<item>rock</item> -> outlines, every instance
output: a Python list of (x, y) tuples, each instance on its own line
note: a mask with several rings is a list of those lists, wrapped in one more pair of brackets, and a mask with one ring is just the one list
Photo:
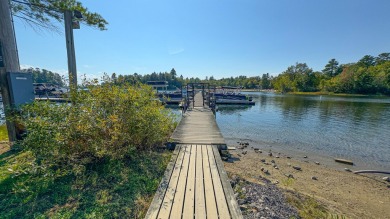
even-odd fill
[(279, 167), (277, 166), (273, 167), (276, 169), (279, 169)]
[(304, 158), (308, 158), (305, 154)]
[(277, 180), (273, 183), (275, 184), (279, 184), (279, 181)]
[(243, 151), (242, 154), (246, 155), (247, 153), (247, 151)]
[(266, 174), (269, 174), (269, 171), (265, 169), (262, 171)]
[(382, 179), (385, 181), (390, 182), (390, 178), (388, 177), (383, 177)]
[(267, 161), (265, 159), (261, 159), (261, 162), (265, 163)]
[(319, 179), (315, 176), (312, 176), (311, 179), (313, 180), (317, 180)]
[(300, 171), (301, 169), (301, 167), (297, 166), (293, 166), (293, 168)]
[(248, 209), (246, 205), (242, 205), (241, 207), (240, 205), (240, 210), (242, 211), (246, 211)]
[(255, 151), (258, 151), (260, 149), (258, 148), (254, 148)]
[(261, 170), (262, 171), (265, 169), (262, 167)]
[(353, 171), (348, 168), (344, 168), (344, 170), (348, 172), (352, 172)]
[(289, 178), (293, 178), (295, 177), (291, 174), (285, 173), (287, 174), (283, 174), (287, 177)]
[(247, 201), (243, 199), (238, 199), (237, 202), (239, 205), (243, 205), (247, 203)]
[(316, 165), (320, 165), (320, 163), (316, 161), (315, 163)]
[(286, 157), (289, 159), (291, 159), (291, 157), (289, 156)]
[(273, 160), (271, 160), (271, 163), (275, 163), (275, 161)]
[(269, 152), (268, 155), (271, 156), (273, 155), (272, 152)]
[(279, 158), (279, 156), (275, 156), (275, 158)]
[(259, 149), (259, 153), (262, 153), (261, 149), (260, 151)]

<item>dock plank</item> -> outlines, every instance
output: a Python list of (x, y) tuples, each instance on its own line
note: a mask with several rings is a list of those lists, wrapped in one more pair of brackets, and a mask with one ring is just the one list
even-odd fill
[(218, 218), (218, 215), (216, 203), (214, 192), (214, 186), (212, 180), (210, 167), (208, 154), (207, 149), (208, 145), (204, 145), (202, 148), (203, 163), (204, 175), (204, 184), (205, 192), (206, 206), (206, 210), (208, 218)]
[(196, 148), (196, 178), (195, 185), (196, 183), (195, 192), (195, 218), (206, 218), (205, 193), (204, 188), (203, 167), (203, 163), (202, 159), (203, 159), (202, 153), (202, 149), (203, 145), (197, 145)]
[(181, 147), (180, 145), (177, 145), (173, 153), (170, 161), (167, 166), (167, 168), (162, 179), (150, 206), (146, 215), (145, 218), (153, 218), (151, 219), (157, 218), (157, 216), (164, 198), (173, 170), (175, 164)]
[(182, 164), (182, 170), (180, 173), (180, 175), (174, 200), (171, 213), (171, 218), (181, 218), (183, 209), (185, 194), (186, 189), (187, 175), (188, 173), (191, 149), (191, 145), (182, 145), (183, 148), (185, 148), (184, 157)]
[(208, 154), (209, 158), (211, 174), (213, 182), (215, 193), (216, 200), (219, 217), (220, 218), (226, 219), (230, 218), (230, 215), (228, 207), (222, 185), (217, 166), (215, 160), (213, 149), (212, 147), (207, 147)]
[(196, 155), (196, 146), (192, 146), (191, 148), (190, 161), (188, 172), (186, 189), (183, 210), (183, 218), (192, 218), (194, 217), (195, 193), (195, 176), (196, 160), (194, 155)]
[(166, 193), (159, 211), (158, 218), (163, 219), (168, 219), (170, 215), (173, 202), (180, 173), (183, 159), (184, 155), (184, 152), (185, 148), (181, 148), (172, 173)]
[(215, 159), (218, 170), (223, 188), (223, 189), (226, 199), (227, 204), (229, 208), (230, 213), (232, 217), (233, 218), (242, 219), (243, 217), (235, 198), (233, 190), (226, 172), (224, 168), (222, 160), (219, 154), (218, 148), (213, 146), (212, 150), (214, 151)]

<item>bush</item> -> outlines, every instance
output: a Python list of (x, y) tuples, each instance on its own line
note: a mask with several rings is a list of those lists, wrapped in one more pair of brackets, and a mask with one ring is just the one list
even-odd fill
[(59, 171), (63, 173), (67, 170), (77, 175), (83, 173), (86, 164), (102, 159), (120, 159), (141, 151), (149, 150), (166, 141), (174, 126), (174, 118), (155, 98), (153, 90), (149, 86), (139, 85), (133, 86), (127, 85), (117, 86), (110, 83), (99, 84), (89, 82), (88, 89), (78, 91), (71, 94), (72, 104), (55, 104), (47, 102), (37, 102), (24, 106), (21, 110), (22, 114), (20, 119), (25, 123), (27, 134), (20, 144), (24, 150), (31, 151), (36, 160), (34, 171), (41, 169), (47, 174), (50, 169), (53, 173)]

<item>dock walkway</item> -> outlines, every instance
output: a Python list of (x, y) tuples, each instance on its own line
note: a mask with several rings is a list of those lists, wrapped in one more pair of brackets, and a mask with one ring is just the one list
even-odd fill
[(199, 98), (200, 93), (195, 95), (195, 104), (186, 112), (171, 138), (177, 143), (170, 162), (145, 218), (157, 219), (172, 218), (220, 218), (224, 219), (233, 218), (243, 218), (234, 196), (234, 193), (231, 187), (218, 150), (220, 145), (226, 145), (221, 133), (216, 123), (214, 115), (211, 110), (206, 107), (200, 107)]

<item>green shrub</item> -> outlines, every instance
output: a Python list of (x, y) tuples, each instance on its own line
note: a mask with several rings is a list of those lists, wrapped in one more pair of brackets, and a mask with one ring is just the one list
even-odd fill
[(24, 106), (21, 110), (21, 118), (27, 130), (27, 134), (20, 144), (24, 150), (31, 151), (37, 161), (33, 171), (43, 170), (47, 174), (60, 172), (65, 175), (68, 170), (76, 175), (83, 174), (86, 164), (105, 158), (112, 159), (121, 159), (137, 152), (151, 149), (167, 140), (174, 126), (174, 117), (158, 102), (154, 98), (154, 92), (150, 87), (142, 85), (131, 86), (127, 85), (117, 86), (110, 83), (99, 85), (95, 83), (89, 83), (86, 89), (72, 93), (72, 104), (55, 104), (47, 102), (37, 102)]

